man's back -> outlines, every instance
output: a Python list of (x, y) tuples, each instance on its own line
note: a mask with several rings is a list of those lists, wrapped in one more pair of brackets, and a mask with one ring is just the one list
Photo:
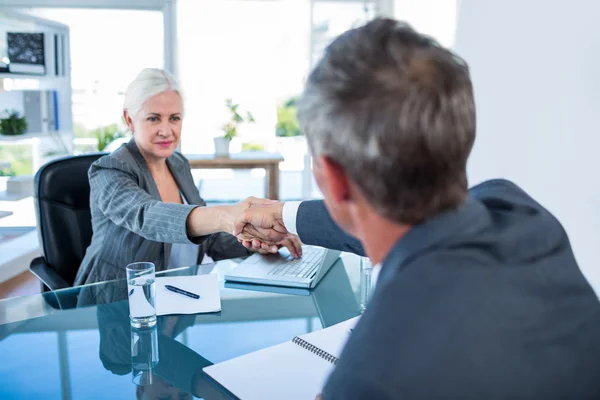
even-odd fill
[(373, 298), (352, 336), (324, 390), (324, 399), (384, 398), (600, 398), (600, 302), (578, 268), (565, 232), (557, 220), (514, 184), (506, 181), (489, 181), (472, 189), (470, 198), (460, 210), (435, 217), (413, 228), (395, 247), (385, 260)]

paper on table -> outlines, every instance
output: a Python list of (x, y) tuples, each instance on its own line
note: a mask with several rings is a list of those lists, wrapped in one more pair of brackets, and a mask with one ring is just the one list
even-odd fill
[[(246, 400), (281, 399), (291, 400), (314, 399), (321, 391), (335, 365), (292, 342), (287, 342), (282, 344), (271, 347), (210, 366), (202, 369), (209, 375), (237, 397)], [(338, 357), (350, 334), (350, 330), (357, 322), (359, 318), (354, 318), (328, 328), (300, 336), (305, 340), (314, 345), (323, 345), (323, 349)]]
[[(206, 275), (163, 277), (156, 278), (156, 315), (209, 313), (221, 311), (220, 293), (218, 279), (217, 275), (213, 274)], [(201, 299), (194, 299), (184, 295), (167, 290), (164, 285), (170, 285), (190, 292), (199, 295)]]
[(301, 335), (299, 337), (322, 350), (327, 352), (332, 355), (339, 357), (351, 333), (351, 331), (357, 323), (360, 317), (355, 317), (337, 324), (331, 327), (315, 331), (307, 334)]

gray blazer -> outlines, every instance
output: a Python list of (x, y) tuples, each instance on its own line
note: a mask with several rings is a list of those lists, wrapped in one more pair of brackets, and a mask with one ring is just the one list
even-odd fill
[(172, 243), (194, 243), (200, 245), (198, 264), (206, 253), (215, 260), (246, 256), (250, 254), (231, 234), (219, 233), (193, 238), (188, 237), (186, 222), (188, 215), (195, 207), (206, 205), (194, 184), (189, 164), (185, 157), (177, 152), (167, 159), (167, 164), (180, 190), (188, 201), (188, 205), (162, 202), (157, 187), (146, 162), (132, 139), (111, 154), (103, 157), (92, 164), (88, 173), (91, 187), (90, 199), (93, 235), (75, 280), (75, 285), (125, 278), (125, 267), (132, 262), (148, 261), (154, 263), (158, 272), (167, 268)]

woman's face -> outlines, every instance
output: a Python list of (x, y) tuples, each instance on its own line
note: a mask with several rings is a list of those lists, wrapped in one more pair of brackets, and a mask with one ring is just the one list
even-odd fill
[(125, 120), (129, 128), (133, 133), (134, 139), (138, 147), (144, 156), (154, 161), (168, 158), (176, 149), (180, 141), (183, 108), (181, 96), (176, 91), (164, 91), (152, 97), (146, 101), (137, 115), (132, 118), (127, 111), (124, 111)]

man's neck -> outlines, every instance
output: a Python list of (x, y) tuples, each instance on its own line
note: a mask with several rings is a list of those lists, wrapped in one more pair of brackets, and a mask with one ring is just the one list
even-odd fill
[(370, 210), (365, 212), (356, 224), (358, 237), (361, 241), (367, 254), (374, 265), (382, 263), (394, 246), (411, 228), (412, 226), (393, 222)]

